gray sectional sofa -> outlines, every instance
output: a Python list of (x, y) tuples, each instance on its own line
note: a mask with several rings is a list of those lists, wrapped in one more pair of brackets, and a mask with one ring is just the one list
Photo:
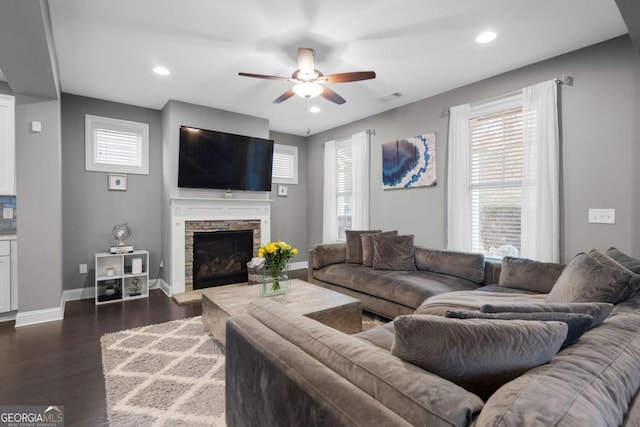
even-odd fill
[[(470, 255), (415, 247), (415, 270), (377, 270), (349, 261), (340, 245), (323, 246), (313, 253), (313, 278), (368, 301), (368, 308), (390, 318), (396, 313), (407, 313), (382, 326), (349, 336), (308, 318), (289, 312), (284, 305), (266, 299), (253, 302), (246, 313), (228, 320), (226, 334), (226, 419), (228, 426), (505, 426), (640, 426), (640, 262), (612, 248), (604, 254), (597, 251), (577, 255), (567, 266), (541, 263), (515, 258), (505, 258), (500, 266), (491, 266), (492, 273), (501, 272), (497, 280), (487, 279), (486, 263)], [(412, 307), (424, 295), (423, 301)]]
[(415, 270), (383, 270), (363, 265), (361, 261), (348, 261), (346, 243), (316, 245), (309, 253), (308, 282), (340, 292), (361, 300), (365, 310), (390, 319), (402, 314), (411, 314), (426, 299), (432, 296), (453, 291), (478, 290), (501, 291), (514, 291), (503, 287), (485, 286), (498, 283), (501, 263), (485, 261), (484, 255), (430, 249), (418, 246), (414, 247)]

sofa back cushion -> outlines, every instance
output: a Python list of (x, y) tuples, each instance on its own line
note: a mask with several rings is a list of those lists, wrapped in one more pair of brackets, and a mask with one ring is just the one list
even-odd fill
[(502, 313), (506, 312), (515, 313), (558, 312), (561, 313), (568, 313), (585, 314), (593, 318), (593, 320), (589, 328), (595, 327), (601, 324), (609, 315), (613, 309), (613, 305), (608, 303), (555, 303), (533, 302), (503, 302), (485, 304), (480, 307), (480, 311), (484, 313)]
[(418, 246), (415, 249), (415, 260), (417, 269), (430, 271), (462, 278), (478, 283), (483, 283), (485, 275), (484, 268), (484, 255), (475, 253), (468, 253), (444, 250), (431, 249)]
[(411, 271), (416, 271), (415, 257), (414, 240), (414, 235), (404, 235), (400, 236), (394, 235), (384, 235), (379, 233), (372, 235), (374, 248), (373, 269), (378, 270)]
[(387, 351), (344, 334), (310, 319), (293, 313), (283, 305), (270, 300), (260, 299), (250, 304), (248, 308), (249, 313), (272, 330), (342, 376), (347, 380), (414, 425), (445, 426), (467, 426), (482, 407), (483, 403), (479, 397), (442, 378), (391, 356)]
[(611, 317), (598, 327), (586, 332), (577, 344), (562, 350), (549, 364), (533, 369), (500, 388), (487, 402), (476, 423), (476, 427), (541, 425), (548, 426), (621, 426), (629, 405), (640, 386), (640, 315), (626, 314)]
[[(375, 234), (363, 234), (360, 236), (362, 244), (362, 265), (366, 267), (373, 267), (374, 250), (373, 235)], [(392, 231), (388, 231), (379, 233), (374, 233), (376, 234), (397, 236), (398, 234), (397, 230)]]
[(315, 246), (312, 250), (312, 256), (313, 262), (312, 268), (317, 270), (329, 265), (343, 263), (346, 261), (346, 244), (342, 243), (335, 243), (333, 244), (320, 244)]
[(632, 289), (637, 290), (640, 285), (640, 277), (634, 277), (634, 273), (602, 264), (587, 254), (581, 253), (576, 256), (565, 268), (551, 291), (546, 298), (546, 302), (555, 303), (582, 302), (602, 302), (615, 304), (625, 301), (631, 294)]
[(502, 266), (499, 279), (499, 285), (506, 287), (531, 291), (545, 294), (550, 292), (565, 267), (563, 264), (549, 263), (540, 262), (523, 258), (504, 257), (502, 260)]
[(626, 268), (632, 271), (637, 274), (640, 274), (640, 260), (632, 257), (626, 254), (614, 247), (609, 247), (604, 253), (609, 256), (615, 260)]
[(474, 319), (463, 320), (429, 315), (402, 315), (394, 320), (395, 337), (392, 349), (392, 354), (406, 361), (449, 380), (459, 385), (483, 398), (487, 398), (502, 385), (532, 368), (549, 362), (558, 351), (566, 337), (568, 328), (566, 323), (517, 320), (506, 321), (502, 320)]
[(362, 264), (363, 260), (362, 244), (361, 237), (364, 234), (371, 234), (380, 233), (382, 230), (345, 230), (346, 238), (346, 262), (349, 263)]

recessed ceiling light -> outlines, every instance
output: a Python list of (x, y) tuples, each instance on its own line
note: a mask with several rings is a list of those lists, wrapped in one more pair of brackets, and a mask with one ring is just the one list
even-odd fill
[(153, 68), (153, 72), (159, 75), (166, 76), (170, 74), (170, 72), (167, 68), (160, 66), (158, 66)]
[(476, 37), (475, 41), (478, 43), (487, 43), (493, 41), (497, 36), (498, 35), (494, 32), (490, 31), (486, 31), (481, 33)]
[(321, 111), (320, 107), (316, 106), (311, 106), (313, 107), (310, 107), (309, 111), (313, 113), (319, 113)]

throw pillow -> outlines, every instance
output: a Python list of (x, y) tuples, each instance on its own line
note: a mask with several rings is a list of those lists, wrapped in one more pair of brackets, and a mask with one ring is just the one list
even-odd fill
[(360, 236), (364, 234), (380, 233), (382, 230), (345, 230), (346, 238), (346, 262), (351, 263), (362, 264), (362, 244)]
[(415, 251), (416, 265), (417, 269), (430, 271), (449, 275), (469, 280), (478, 283), (484, 282), (485, 276), (485, 266), (484, 255), (476, 253), (471, 253), (443, 250), (430, 249), (418, 246)]
[(481, 306), (480, 311), (484, 313), (500, 313), (504, 312), (523, 313), (548, 312), (574, 313), (579, 314), (586, 314), (594, 319), (588, 329), (598, 326), (606, 319), (613, 309), (613, 305), (608, 303), (494, 303), (492, 304), (485, 304)]
[[(360, 236), (362, 244), (362, 262), (363, 266), (368, 267), (373, 267), (373, 239), (372, 237), (374, 234), (363, 234)], [(389, 231), (385, 232), (377, 233), (375, 234), (387, 235), (398, 235), (398, 231)]]
[(563, 270), (565, 266), (561, 264), (540, 262), (523, 258), (503, 257), (502, 264), (499, 280), (499, 286), (532, 291), (545, 294), (550, 292)]
[(566, 323), (568, 327), (568, 331), (567, 336), (561, 347), (562, 348), (575, 344), (578, 340), (590, 327), (593, 322), (593, 317), (585, 314), (580, 314), (561, 312), (545, 312), (523, 313), (506, 312), (500, 313), (486, 313), (470, 310), (464, 310), (462, 311), (448, 311), (445, 316), (449, 318), (468, 319), (476, 318), (485, 319), (510, 320), (526, 320), (549, 321), (558, 321)]
[(631, 274), (616, 268), (611, 268), (600, 263), (586, 254), (582, 253), (576, 256), (565, 268), (545, 301), (558, 303), (577, 302), (603, 302), (615, 304), (624, 301), (623, 297), (627, 294), (628, 287), (633, 285)]
[(416, 270), (414, 250), (414, 235), (395, 236), (389, 235), (373, 235), (374, 255), (372, 267), (377, 270), (386, 270), (409, 271)]
[(620, 302), (626, 301), (635, 294), (640, 288), (640, 275), (639, 275), (628, 269), (611, 257), (606, 255), (595, 249), (593, 249), (587, 254), (592, 258), (604, 265), (612, 268), (620, 270), (631, 275), (629, 283), (625, 290), (618, 300)]
[(640, 275), (640, 259), (633, 258), (620, 251), (614, 247), (611, 247), (605, 251), (605, 254), (609, 256), (615, 260), (626, 268), (635, 273)]
[(567, 325), (563, 322), (549, 322), (514, 320), (510, 321), (482, 319), (461, 320), (429, 315), (401, 315), (394, 320), (395, 336), (391, 354), (451, 381), (486, 400), (498, 388), (530, 369), (549, 362), (559, 350), (567, 335)]

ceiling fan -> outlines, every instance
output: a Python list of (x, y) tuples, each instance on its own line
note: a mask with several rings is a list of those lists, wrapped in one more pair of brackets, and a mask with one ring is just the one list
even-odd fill
[(325, 75), (314, 67), (314, 50), (310, 48), (298, 48), (298, 69), (293, 72), (291, 77), (283, 77), (239, 72), (239, 75), (249, 77), (265, 79), (287, 81), (297, 83), (292, 88), (273, 101), (273, 103), (278, 104), (288, 99), (296, 94), (307, 99), (312, 98), (319, 95), (332, 102), (339, 105), (343, 104), (347, 101), (334, 91), (322, 84), (327, 83), (344, 83), (372, 79), (376, 77), (375, 71), (350, 72)]

